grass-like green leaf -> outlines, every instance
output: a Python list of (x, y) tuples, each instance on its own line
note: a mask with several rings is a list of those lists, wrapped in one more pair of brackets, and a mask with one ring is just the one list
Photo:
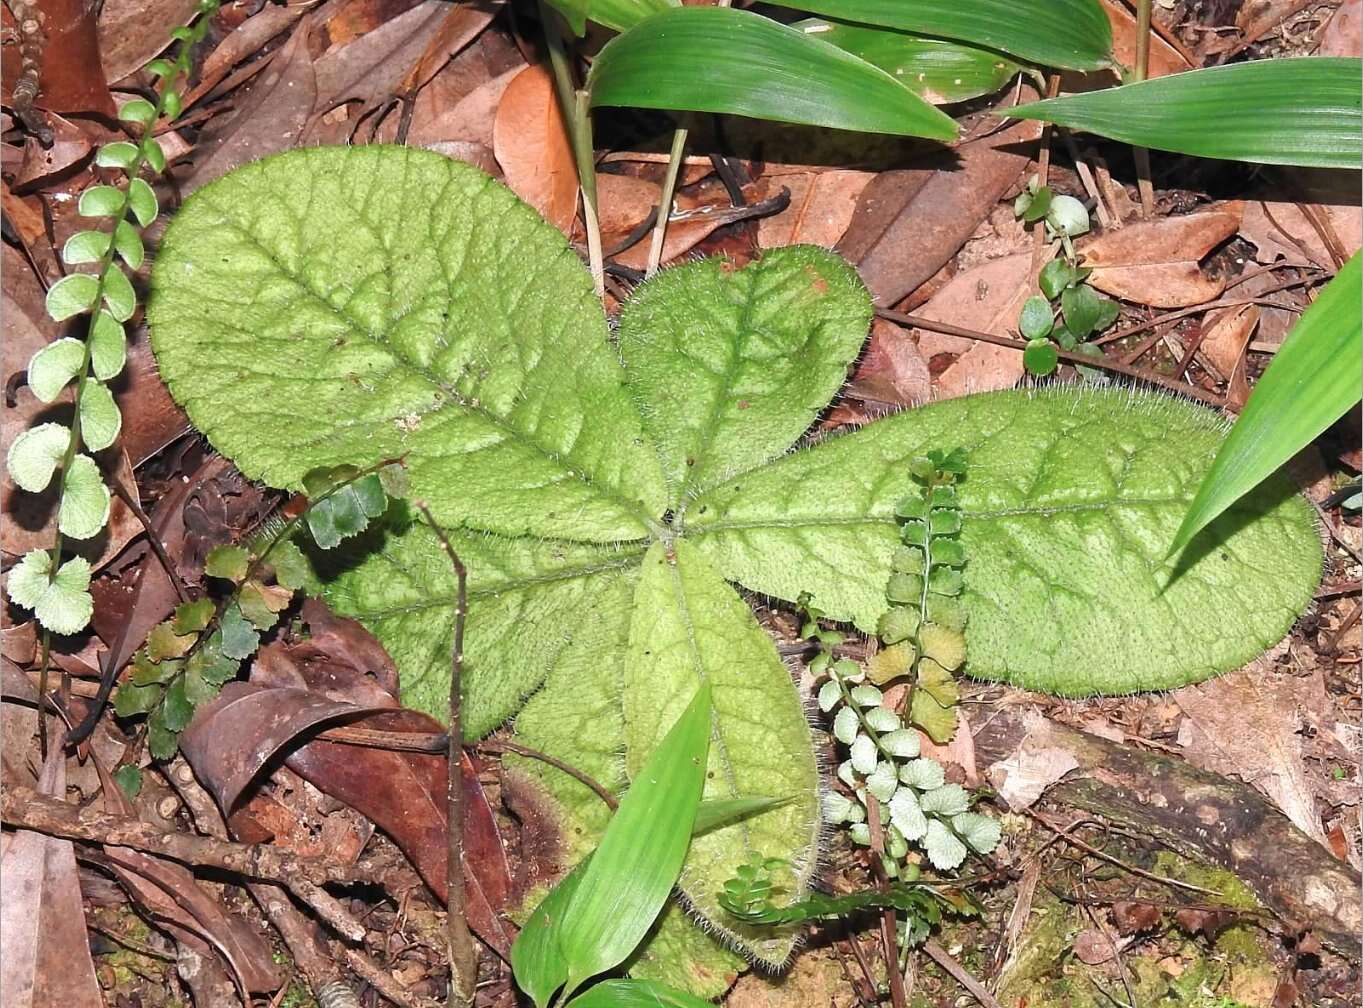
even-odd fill
[(712, 7), (681, 7), (653, 15), (607, 44), (594, 61), (587, 84), (593, 106), (620, 106), (724, 113), (790, 123), (949, 140), (956, 136), (956, 123), (876, 66), (804, 33), (747, 11)]
[(1140, 146), (1203, 157), (1273, 164), (1354, 169), (1360, 168), (1360, 133), (1363, 129), (1360, 95), (1363, 90), (1363, 65), (1354, 58), (1308, 57), (1264, 60), (1190, 71), (1111, 89), (1044, 100), (1006, 110), (1002, 114), (1051, 122)]
[(991, 48), (1043, 66), (1092, 71), (1110, 65), (1112, 41), (1110, 23), (1097, 0), (1051, 0), (1022, 4), (1014, 0), (773, 0), (775, 4), (839, 19), (963, 41)]
[(1017, 63), (997, 52), (955, 41), (929, 37), (823, 18), (812, 18), (793, 23), (793, 28), (845, 50), (880, 68), (928, 102), (939, 104), (959, 102), (997, 91), (1021, 68)]
[(567, 905), (559, 932), (559, 945), (568, 967), (567, 990), (576, 990), (584, 981), (619, 964), (638, 946), (656, 919), (682, 869), (704, 784), (711, 731), (711, 690), (707, 682), (700, 688), (634, 777)]
[(590, 862), (589, 857), (580, 862), (552, 888), (532, 913), (513, 944), (510, 955), (515, 983), (539, 1008), (547, 1008), (554, 994), (568, 979), (568, 964), (559, 945), (559, 934), (565, 922), (567, 909)]
[(1288, 336), (1253, 391), (1243, 411), (1202, 482), (1169, 547), (1170, 556), (1185, 547), (1198, 532), (1297, 453), (1360, 399), (1358, 367), (1363, 354), (1363, 323), (1359, 307), (1363, 292), (1359, 252), (1355, 254), (1325, 287)]
[(560, 12), (578, 36), (584, 33), (586, 21), (590, 20), (617, 31), (626, 31), (648, 16), (680, 5), (680, 0), (548, 0), (549, 4)]

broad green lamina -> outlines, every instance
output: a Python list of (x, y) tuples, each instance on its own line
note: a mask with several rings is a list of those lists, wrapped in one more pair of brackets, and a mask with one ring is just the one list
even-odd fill
[[(933, 404), (791, 453), (859, 353), (872, 313), (868, 296), (846, 262), (816, 247), (777, 249), (744, 270), (709, 261), (672, 268), (639, 289), (613, 343), (587, 274), (561, 235), (481, 171), (427, 151), (381, 146), (298, 150), (246, 166), (192, 195), (169, 227), (154, 273), (149, 319), (161, 373), (192, 419), (248, 476), (291, 489), (314, 467), (405, 458), (411, 490), (448, 529), (471, 574), (464, 723), (477, 738), (514, 716), (518, 736), (621, 791), (702, 682), (711, 686), (714, 717), (704, 798), (789, 797), (790, 802), (703, 835), (692, 847), (680, 884), (685, 900), (735, 947), (772, 966), (788, 958), (794, 934), (740, 928), (715, 902), (724, 882), (757, 857), (793, 864), (800, 898), (816, 863), (818, 775), (810, 729), (790, 674), (732, 584), (791, 602), (807, 593), (821, 611), (875, 632), (898, 532), (893, 508), (909, 487), (908, 460), (935, 448), (964, 448), (969, 472), (959, 489), (969, 617), (967, 674), (1073, 695), (1176, 687), (1240, 666), (1280, 638), (1311, 599), (1322, 557), (1309, 510), (1277, 479), (1235, 505), (1166, 567), (1162, 556), (1223, 435), (1224, 422), (1199, 407), (1144, 392), (1055, 390), (994, 393)], [(440, 716), (448, 683), (452, 575), (433, 533), (396, 506), (377, 528), (314, 561), (317, 589), (338, 612), (363, 620), (398, 661), (406, 702)], [(715, 989), (692, 965), (710, 942), (672, 913), (632, 968), (703, 992)], [(519, 762), (557, 800), (575, 857), (590, 849), (606, 820), (602, 803), (565, 774)]]

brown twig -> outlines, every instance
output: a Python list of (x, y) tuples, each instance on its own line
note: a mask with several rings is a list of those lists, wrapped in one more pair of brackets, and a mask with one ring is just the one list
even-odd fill
[(974, 997), (985, 1008), (1003, 1008), (1000, 1004), (986, 988), (966, 970), (939, 944), (934, 939), (928, 938), (922, 946), (925, 953)]
[(451, 972), (450, 1004), (465, 1008), (473, 1003), (477, 974), (477, 952), (467, 922), (463, 879), (462, 830), (463, 823), (462, 778), (461, 677), (464, 653), (463, 644), (468, 604), (467, 593), (467, 569), (424, 502), (416, 501), (415, 505), (437, 537), (455, 572), (456, 582), (447, 745), (448, 776), (447, 781), (447, 938)]
[(479, 751), (500, 752), (509, 752), (542, 762), (571, 776), (590, 789), (614, 812), (618, 807), (618, 800), (608, 789), (584, 772), (543, 752), (515, 743), (500, 740), (479, 743), (476, 747)]
[(1072, 832), (1075, 827), (1062, 828), (1055, 825), (1039, 813), (1027, 808), (1024, 813), (1054, 833), (1061, 839), (1090, 855), (1105, 861), (1130, 873), (1167, 886), (1171, 886), (1214, 896), (1221, 895), (1215, 891), (1155, 873), (1129, 864), (1114, 856), (1075, 837)]
[(142, 527), (149, 546), (164, 570), (180, 602), (185, 604), (191, 600), (176, 567), (167, 553), (158, 533), (147, 514), (136, 497), (129, 493), (120, 480), (114, 479), (109, 482), (115, 493), (131, 512)]
[[(1225, 404), (1222, 399), (1195, 386), (1171, 380), (1153, 371), (1134, 367), (1104, 358), (1058, 350), (1058, 357), (1070, 363), (1101, 369), (1161, 386), (1182, 395), (1191, 397), (1218, 408)], [(901, 324), (1023, 351), (1027, 348), (1025, 341), (969, 329), (922, 317), (878, 308), (875, 315)]]
[(236, 843), (160, 829), (151, 823), (90, 808), (81, 808), (44, 795), (28, 787), (17, 785), (6, 788), (0, 799), (0, 821), (15, 828), (30, 830), (65, 839), (125, 847), (165, 857), (192, 866), (215, 867), (252, 878), (284, 883), (292, 889), (300, 883), (315, 885), (333, 882), (370, 882), (375, 876), (365, 865), (348, 865), (320, 859), (298, 857), (266, 845)]
[[(892, 1005), (896, 1008), (906, 1008), (907, 1002), (902, 974), (898, 967), (897, 915), (893, 908), (886, 907), (881, 910), (880, 919), (881, 940), (888, 978)], [(878, 800), (868, 794), (866, 804), (873, 872), (879, 888), (886, 889), (889, 883), (883, 862), (885, 850), (883, 829), (880, 817), (880, 808)]]

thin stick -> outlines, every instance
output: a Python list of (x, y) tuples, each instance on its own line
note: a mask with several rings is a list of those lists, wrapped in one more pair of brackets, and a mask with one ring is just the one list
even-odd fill
[[(906, 1008), (907, 1002), (903, 978), (898, 966), (897, 917), (894, 909), (887, 907), (882, 909), (880, 916), (880, 929), (892, 1004), (896, 1008)], [(880, 889), (886, 889), (889, 885), (882, 859), (885, 853), (884, 832), (880, 817), (880, 808), (878, 800), (868, 794), (866, 805), (873, 864), (873, 871)]]
[(544, 1), (540, 0), (539, 11), (545, 35), (556, 93), (567, 128), (577, 170), (587, 244), (589, 266), (597, 296), (604, 297), (604, 263), (600, 232), (592, 139), (592, 126), (587, 91), (576, 88), (560, 15)]
[(660, 195), (659, 206), (654, 226), (650, 248), (645, 271), (645, 278), (650, 277), (656, 273), (661, 263), (667, 225), (671, 212), (678, 177), (684, 155), (684, 151), (688, 130), (679, 127), (674, 133), (667, 169)]
[(985, 1008), (1003, 1008), (1000, 1004), (986, 988), (967, 971), (941, 946), (934, 939), (928, 938), (923, 945), (923, 950), (945, 971), (972, 995)]
[[(1152, 13), (1152, 0), (1137, 0), (1136, 63), (1134, 70), (1134, 81), (1139, 82), (1147, 79), (1148, 74)], [(1148, 151), (1143, 147), (1132, 147), (1136, 165), (1138, 186), (1143, 217), (1147, 218), (1153, 215), (1154, 210), (1153, 185)]]
[(424, 502), (418, 500), (415, 505), (437, 537), (456, 574), (455, 609), (449, 699), (449, 721), (446, 752), (448, 766), (447, 789), (447, 939), (451, 973), (450, 1005), (465, 1008), (473, 1004), (477, 975), (477, 953), (466, 918), (462, 849), (463, 812), (461, 759), (462, 754), (461, 701), (461, 680), (467, 607), (467, 569)]
[(542, 762), (571, 776), (590, 789), (614, 812), (618, 807), (618, 800), (608, 789), (584, 772), (556, 758), (542, 752), (515, 743), (504, 741), (478, 743), (478, 750), (494, 752), (509, 752)]
[[(1105, 370), (1155, 384), (1218, 408), (1224, 405), (1223, 400), (1195, 386), (1171, 380), (1155, 372), (1133, 367), (1103, 358), (1057, 350), (1058, 356), (1068, 362)], [(909, 314), (877, 309), (876, 315), (901, 324), (988, 343), (1022, 351), (1026, 349), (1025, 341), (969, 329)]]
[(113, 479), (110, 484), (115, 493), (128, 508), (142, 527), (149, 546), (163, 568), (180, 602), (185, 603), (190, 601), (189, 595), (177, 570), (166, 551), (158, 533), (139, 501), (122, 485), (121, 481)]
[(0, 819), (8, 825), (66, 839), (128, 848), (165, 857), (192, 866), (214, 867), (253, 878), (280, 882), (292, 888), (300, 881), (310, 883), (373, 881), (373, 874), (367, 867), (295, 856), (269, 845), (234, 843), (161, 829), (143, 821), (90, 808), (82, 809), (19, 784), (6, 788), (0, 798)]

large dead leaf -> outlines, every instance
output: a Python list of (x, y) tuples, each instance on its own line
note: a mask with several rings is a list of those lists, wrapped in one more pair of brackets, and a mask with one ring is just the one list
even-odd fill
[(578, 184), (572, 149), (550, 74), (544, 67), (532, 64), (515, 76), (502, 94), (493, 125), (493, 150), (509, 187), (564, 234), (570, 231), (577, 207)]
[[(1346, 258), (1358, 251), (1363, 242), (1363, 211), (1358, 204), (1357, 186), (1348, 191), (1317, 193), (1306, 187), (1299, 189), (1303, 201), (1247, 201), (1239, 233), (1256, 246), (1256, 258), (1260, 263), (1270, 264), (1281, 258), (1291, 262), (1307, 262), (1331, 270), (1335, 268), (1334, 258), (1321, 233), (1322, 228), (1329, 228), (1329, 236)], [(1310, 178), (1309, 173), (1301, 172), (1302, 179)], [(1316, 218), (1313, 224), (1308, 213)]]
[(392, 100), (398, 93), (405, 79), (421, 61), (433, 37), (439, 32), (449, 13), (449, 6), (439, 0), (425, 0), (419, 4), (341, 46), (331, 48), (315, 62), (316, 113), (320, 115), (341, 104), (354, 102), (359, 104), (358, 118)]
[[(268, 645), (257, 656), (250, 683), (228, 683), (218, 698), (199, 710), (182, 739), (182, 747), (196, 773), (227, 812), (274, 755), (283, 754), (286, 766), (325, 793), (364, 814), (393, 839), (432, 890), (443, 900), (447, 886), (446, 760), (443, 754), (410, 753), (330, 742), (313, 737), (318, 728), (337, 721), (378, 731), (435, 734), (444, 729), (429, 716), (397, 706), (395, 666), (380, 645), (356, 622), (334, 618), (321, 603), (309, 599), (303, 611), (311, 633), (309, 639)], [(503, 914), (511, 898), (510, 873), (495, 822), (472, 761), (466, 757), (461, 765), (464, 802), (463, 858), (469, 926), (504, 958), (509, 956), (512, 934)]]
[(1314, 791), (1304, 763), (1299, 732), (1302, 724), (1295, 679), (1276, 670), (1271, 660), (1262, 657), (1241, 670), (1173, 693), (1186, 718), (1180, 728), (1178, 740), (1188, 761), (1200, 768), (1240, 778), (1268, 797), (1303, 832), (1324, 844), (1325, 835), (1315, 807)]
[(892, 306), (938, 272), (959, 250), (997, 203), (1015, 184), (1030, 161), (1031, 142), (1039, 136), (1040, 124), (1023, 121), (976, 141), (936, 155), (920, 168), (879, 173), (862, 191), (850, 226), (838, 245), (838, 250), (857, 266), (877, 305)]
[(847, 396), (883, 405), (899, 407), (917, 405), (927, 401), (931, 394), (929, 368), (921, 349), (904, 329), (884, 319), (877, 318), (873, 321), (871, 335), (846, 389)]
[(105, 78), (111, 84), (121, 80), (143, 66), (164, 49), (172, 29), (187, 22), (197, 8), (197, 0), (105, 0), (99, 8), (97, 28)]
[[(998, 335), (1014, 335), (1020, 308), (1035, 286), (1032, 252), (1021, 252), (983, 263), (957, 274), (914, 314), (927, 318)], [(1022, 354), (1016, 350), (984, 342), (923, 330), (916, 330), (919, 349), (937, 375), (936, 388), (942, 397), (952, 397), (978, 391), (1010, 387), (1023, 375)], [(955, 355), (955, 360), (939, 371), (932, 358), (943, 354)]]
[(1205, 323), (1209, 327), (1200, 347), (1200, 352), (1228, 385), (1227, 407), (1238, 411), (1248, 398), (1249, 388), (1243, 364), (1248, 343), (1261, 317), (1261, 309), (1256, 305), (1247, 305), (1227, 309)]
[[(1111, 24), (1113, 40), (1112, 52), (1116, 62), (1127, 67), (1134, 67), (1136, 60), (1137, 23), (1133, 11), (1119, 0), (1100, 0), (1101, 5)], [(1150, 34), (1148, 76), (1153, 77), (1182, 72), (1193, 68), (1188, 60), (1153, 30)]]
[(234, 113), (210, 122), (195, 147), (195, 163), (192, 170), (181, 182), (182, 189), (187, 193), (249, 161), (297, 146), (311, 117), (318, 94), (317, 74), (308, 46), (312, 17), (304, 17), (298, 24), (287, 43), (272, 56), (269, 68), (238, 90)]
[(790, 205), (779, 214), (762, 219), (759, 223), (758, 240), (762, 248), (775, 248), (795, 244), (811, 244), (832, 248), (841, 240), (851, 222), (861, 192), (874, 177), (874, 173), (855, 170), (832, 169), (825, 171), (783, 176), (780, 182), (791, 191)]
[(1236, 233), (1241, 223), (1243, 204), (1229, 201), (1191, 214), (1148, 219), (1104, 234), (1079, 245), (1084, 265), (1094, 268), (1088, 282), (1100, 290), (1135, 303), (1165, 308), (1176, 308), (1205, 303), (1218, 297), (1225, 287), (1225, 280), (1207, 276), (1198, 264), (1213, 249)]
[[(8, 1008), (104, 1008), (90, 953), (73, 845), (69, 841), (26, 830), (9, 834), (0, 861), (0, 931), (3, 935), (4, 954), (0, 958), (0, 1002)], [(54, 739), (39, 779), (40, 793), (59, 798), (65, 793), (65, 759), (61, 738)]]

